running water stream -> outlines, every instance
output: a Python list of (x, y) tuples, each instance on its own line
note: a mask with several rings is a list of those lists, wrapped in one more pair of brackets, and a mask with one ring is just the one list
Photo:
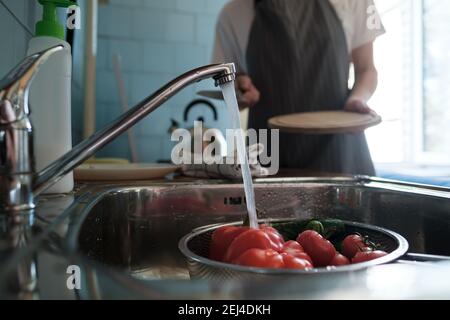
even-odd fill
[(258, 222), (255, 202), (255, 198), (252, 178), (250, 170), (248, 158), (246, 150), (244, 134), (240, 124), (240, 116), (236, 94), (234, 80), (233, 82), (229, 82), (221, 86), (221, 87), (226, 105), (231, 118), (231, 129), (235, 130), (236, 134), (236, 144), (238, 159), (241, 166), (241, 170), (243, 179), (248, 214), (251, 228), (258, 229)]

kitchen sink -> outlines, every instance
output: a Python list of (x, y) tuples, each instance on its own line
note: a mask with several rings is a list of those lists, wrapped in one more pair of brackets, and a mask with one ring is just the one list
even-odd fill
[[(74, 209), (78, 213), (72, 217), (67, 238), (68, 247), (73, 251), (100, 265), (111, 267), (138, 280), (188, 280), (189, 276), (185, 260), (178, 248), (179, 239), (196, 228), (212, 224), (242, 220), (245, 215), (245, 201), (241, 184), (221, 183), (183, 183), (121, 186), (115, 185), (92, 188)], [(404, 236), (410, 244), (410, 253), (450, 256), (450, 197), (450, 193), (445, 189), (423, 187), (381, 180), (361, 178), (344, 179), (277, 179), (257, 180), (255, 184), (256, 199), (261, 219), (296, 218), (335, 218), (366, 223), (387, 228)]]

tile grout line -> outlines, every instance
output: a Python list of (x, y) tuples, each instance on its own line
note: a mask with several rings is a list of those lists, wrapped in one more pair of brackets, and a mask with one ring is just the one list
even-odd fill
[(0, 4), (11, 14), (14, 19), (29, 35), (29, 36), (33, 36), (33, 32), (17, 17), (14, 13), (3, 1), (4, 0), (0, 0)]

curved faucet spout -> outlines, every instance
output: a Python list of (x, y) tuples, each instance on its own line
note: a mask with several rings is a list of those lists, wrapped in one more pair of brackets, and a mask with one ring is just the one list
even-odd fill
[(234, 81), (236, 72), (234, 64), (218, 64), (201, 67), (188, 72), (175, 79), (122, 115), (105, 128), (99, 131), (76, 146), (65, 155), (50, 165), (35, 176), (33, 187), (34, 196), (39, 194), (60, 180), (61, 178), (90, 157), (101, 148), (134, 125), (149, 114), (153, 112), (170, 98), (187, 86), (193, 83), (210, 78), (214, 79), (216, 86), (229, 82)]

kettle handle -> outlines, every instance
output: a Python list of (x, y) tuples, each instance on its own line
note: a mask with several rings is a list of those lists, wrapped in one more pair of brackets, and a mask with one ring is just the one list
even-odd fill
[(186, 108), (184, 112), (184, 122), (187, 122), (189, 113), (193, 107), (197, 106), (198, 105), (205, 105), (213, 112), (214, 120), (217, 121), (218, 119), (218, 114), (216, 108), (212, 103), (207, 100), (202, 99), (199, 99), (192, 101)]

